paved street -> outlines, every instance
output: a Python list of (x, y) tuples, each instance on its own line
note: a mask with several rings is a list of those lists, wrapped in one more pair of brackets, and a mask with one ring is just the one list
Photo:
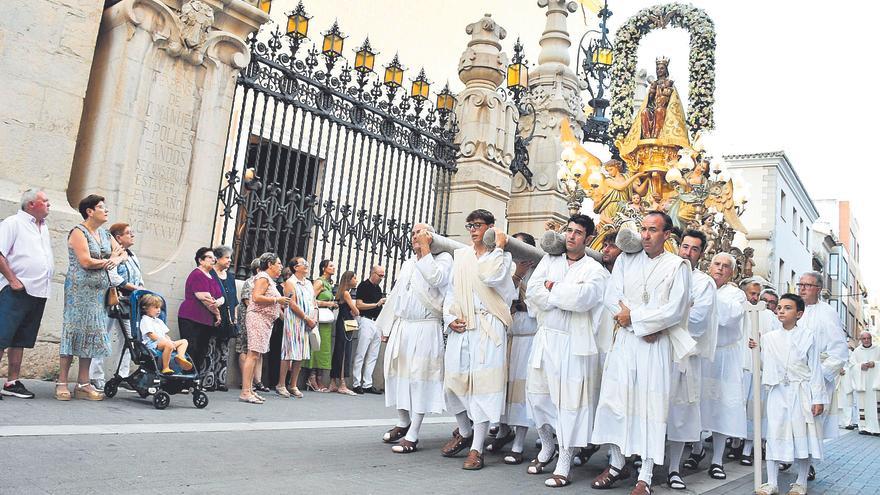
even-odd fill
[[(431, 417), (423, 427), (420, 451), (409, 455), (394, 454), (379, 439), (394, 417), (379, 396), (346, 397), (335, 394), (307, 393), (304, 399), (281, 399), (274, 396), (261, 406), (238, 403), (236, 391), (210, 394), (212, 402), (204, 411), (193, 408), (189, 395), (174, 396), (168, 410), (156, 411), (151, 403), (123, 390), (115, 399), (94, 403), (82, 401), (58, 402), (51, 398), (52, 385), (44, 382), (26, 381), (27, 386), (37, 393), (37, 398), (29, 401), (8, 398), (0, 402), (0, 442), (3, 446), (5, 472), (16, 476), (2, 476), (1, 494), (67, 493), (141, 493), (158, 485), (150, 480), (150, 470), (163, 474), (166, 491), (193, 493), (229, 493), (260, 489), (337, 493), (387, 493), (391, 490), (427, 493), (544, 493), (543, 476), (527, 476), (524, 466), (505, 466), (499, 456), (486, 455), (486, 468), (477, 473), (460, 470), (462, 459), (444, 459), (437, 452), (454, 427), (451, 417)], [(829, 447), (829, 461), (819, 465), (820, 478), (813, 493), (877, 493), (878, 483), (865, 477), (853, 478), (869, 469), (863, 456), (866, 451), (875, 456), (880, 439), (849, 434)], [(751, 492), (751, 470), (729, 463), (727, 483), (710, 480), (703, 471), (685, 477), (691, 493), (731, 494)], [(587, 482), (601, 471), (606, 458), (601, 452), (585, 467), (573, 468), (574, 491), (592, 493)], [(630, 483), (604, 493), (629, 493)], [(534, 455), (534, 435), (529, 435), (527, 455)], [(681, 493), (656, 487), (655, 493)], [(664, 480), (659, 468), (654, 480)], [(780, 481), (788, 484), (787, 474)]]

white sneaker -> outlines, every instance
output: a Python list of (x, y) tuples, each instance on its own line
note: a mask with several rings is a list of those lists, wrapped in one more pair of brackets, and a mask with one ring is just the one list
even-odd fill
[(778, 495), (778, 487), (769, 483), (764, 483), (755, 491), (756, 495)]
[(807, 491), (806, 487), (797, 483), (793, 483), (787, 495), (806, 495)]

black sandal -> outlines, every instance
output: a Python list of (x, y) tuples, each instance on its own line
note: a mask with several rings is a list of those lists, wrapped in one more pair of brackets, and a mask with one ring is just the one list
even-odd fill
[(554, 450), (550, 457), (547, 461), (539, 461), (537, 457), (532, 461), (527, 469), (527, 473), (536, 475), (541, 473), (542, 475), (544, 467), (553, 462), (557, 455), (558, 451), (554, 449)]
[(690, 453), (689, 458), (684, 461), (683, 466), (685, 469), (695, 470), (699, 468), (699, 464), (706, 456), (706, 452), (704, 451), (699, 454)]
[(670, 489), (678, 490), (682, 490), (686, 489), (686, 485), (683, 481), (682, 476), (676, 471), (672, 471), (674, 472), (668, 473), (667, 484)]
[(779, 466), (779, 471), (786, 471), (793, 465), (790, 463), (780, 463)]
[(391, 448), (392, 452), (402, 454), (406, 454), (415, 452), (419, 449), (417, 447), (418, 441), (412, 442), (404, 438), (396, 445)]
[(511, 452), (504, 456), (503, 461), (505, 464), (512, 465), (520, 465), (523, 461), (523, 454), (519, 452)]
[(489, 452), (496, 453), (501, 451), (503, 447), (514, 440), (515, 436), (514, 432), (511, 429), (506, 436), (502, 437), (497, 437), (493, 439), (486, 445), (485, 449)]
[(726, 474), (722, 466), (718, 464), (711, 464), (708, 473), (711, 478), (719, 480), (726, 480)]
[(744, 455), (740, 458), (739, 463), (744, 466), (752, 466), (753, 464), (753, 458), (752, 454), (747, 456)]
[(628, 478), (629, 474), (625, 467), (620, 470), (610, 465), (604, 470), (604, 471), (591, 482), (591, 487), (598, 490), (609, 489), (619, 480)]
[(574, 455), (572, 461), (574, 466), (579, 466), (586, 465), (591, 457), (601, 448), (596, 445), (594, 445), (590, 447), (582, 447), (579, 452)]
[(808, 481), (814, 481), (816, 478), (816, 473), (815, 468), (811, 465), (810, 465), (808, 473), (808, 478), (807, 476)]

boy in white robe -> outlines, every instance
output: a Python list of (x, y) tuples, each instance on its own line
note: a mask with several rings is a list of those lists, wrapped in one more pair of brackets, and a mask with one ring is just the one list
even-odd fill
[(708, 475), (714, 479), (726, 479), (723, 463), (724, 446), (728, 437), (743, 438), (746, 434), (746, 411), (742, 385), (743, 363), (743, 328), (745, 295), (738, 287), (729, 283), (736, 268), (734, 258), (727, 253), (719, 253), (714, 256), (710, 265), (709, 273), (715, 282), (717, 288), (716, 311), (718, 326), (718, 337), (713, 362), (703, 361), (703, 381), (701, 407), (701, 416), (706, 429), (712, 432), (713, 446), (713, 455)]
[(596, 489), (610, 488), (617, 481), (628, 476), (624, 469), (624, 455), (639, 455), (643, 460), (633, 495), (649, 495), (654, 463), (663, 463), (664, 459), (673, 362), (682, 360), (696, 351), (696, 343), (686, 332), (690, 301), (691, 269), (686, 261), (664, 250), (664, 244), (669, 238), (673, 227), (671, 218), (663, 212), (653, 211), (645, 215), (641, 224), (642, 251), (635, 254), (621, 254), (616, 261), (605, 297), (606, 308), (613, 313), (617, 328), (612, 347), (605, 360), (592, 440), (594, 444), (610, 444), (611, 463), (590, 485)]
[(822, 421), (818, 418), (828, 400), (820, 361), (818, 339), (811, 329), (797, 324), (803, 314), (805, 306), (803, 299), (793, 294), (786, 294), (780, 297), (777, 312), (782, 328), (763, 335), (760, 343), (750, 340), (748, 345), (752, 349), (760, 344), (762, 366), (762, 385), (768, 389), (767, 399), (768, 429), (766, 436), (766, 467), (768, 475), (768, 482), (760, 486), (756, 493), (760, 495), (778, 495), (778, 472), (780, 463), (796, 463), (798, 480), (791, 486), (788, 495), (802, 495), (807, 493), (808, 473), (811, 460), (822, 458)]
[(692, 271), (688, 332), (697, 342), (699, 354), (690, 356), (677, 365), (673, 367), (671, 399), (667, 429), (668, 455), (669, 456), (667, 484), (671, 489), (684, 490), (686, 486), (679, 472), (685, 445), (689, 441), (700, 445), (702, 426), (700, 406), (701, 402), (702, 360), (713, 361), (717, 337), (716, 305), (716, 285), (712, 278), (697, 269), (707, 240), (705, 234), (696, 230), (688, 230), (683, 233), (679, 249), (679, 256), (689, 261)]
[(527, 400), (542, 443), (541, 451), (527, 471), (531, 474), (540, 474), (554, 454), (553, 430), (557, 434), (559, 458), (552, 476), (544, 482), (549, 487), (561, 487), (570, 484), (569, 472), (575, 447), (588, 447), (600, 382), (598, 378), (599, 366), (596, 334), (604, 308), (603, 300), (609, 274), (605, 268), (586, 254), (587, 242), (594, 232), (595, 227), (592, 220), (585, 215), (577, 214), (570, 218), (564, 231), (567, 251), (561, 255), (545, 255), (536, 268), (528, 284), (527, 299), (537, 312), (538, 332), (535, 336), (529, 363), (527, 383)]
[(387, 343), (384, 357), (385, 395), (386, 406), (397, 409), (399, 418), (397, 424), (382, 437), (385, 443), (400, 443), (392, 447), (392, 452), (405, 454), (417, 451), (419, 430), (425, 415), (429, 413), (439, 414), (444, 410), (443, 381), (443, 331), (441, 302), (451, 275), (452, 257), (449, 253), (430, 254), (432, 227), (420, 223), (413, 226), (412, 243), (414, 255), (404, 262), (394, 286), (376, 322), (376, 326), (382, 333), (382, 341)]
[(448, 285), (443, 307), (444, 324), (449, 331), (444, 359), (444, 387), (447, 410), (455, 415), (458, 426), (451, 439), (440, 449), (444, 457), (452, 457), (465, 448), (470, 448), (462, 469), (479, 471), (483, 466), (483, 449), (490, 423), (499, 423), (504, 410), (507, 385), (507, 357), (506, 334), (512, 320), (509, 308), (517, 294), (512, 281), (513, 265), (511, 255), (503, 251), (508, 237), (496, 228), (496, 248), (490, 251), (482, 240), (485, 232), (494, 226), (495, 216), (487, 210), (479, 209), (468, 214), (466, 227), (474, 245), (458, 249), (453, 254), (452, 282)]
[(861, 345), (854, 350), (850, 358), (852, 387), (857, 399), (858, 408), (863, 410), (865, 420), (859, 420), (859, 434), (880, 436), (880, 424), (878, 424), (877, 391), (880, 387), (880, 367), (876, 366), (880, 358), (880, 346), (874, 345), (872, 336), (868, 331), (863, 331), (860, 336)]

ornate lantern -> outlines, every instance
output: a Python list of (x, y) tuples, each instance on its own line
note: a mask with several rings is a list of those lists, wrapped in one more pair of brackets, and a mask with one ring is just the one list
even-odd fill
[(402, 86), (403, 78), (404, 68), (400, 63), (396, 53), (391, 63), (385, 67), (384, 80), (384, 84), (393, 88), (398, 88)]
[(427, 100), (429, 96), (430, 82), (428, 81), (423, 69), (421, 69), (416, 79), (412, 80), (411, 92), (411, 96), (418, 101), (423, 101)]
[(307, 14), (301, 1), (294, 10), (288, 14), (287, 31), (286, 35), (299, 39), (307, 38), (309, 20), (312, 18)]
[(365, 74), (373, 71), (376, 53), (372, 51), (368, 38), (367, 37), (361, 47), (356, 50), (354, 68), (360, 73)]
[(522, 45), (518, 39), (514, 46), (514, 55), (510, 64), (507, 69), (507, 88), (517, 94), (528, 89), (528, 69), (525, 62), (523, 52)]
[(439, 111), (444, 112), (449, 112), (453, 111), (455, 106), (456, 100), (454, 96), (449, 89), (448, 84), (446, 84), (441, 92), (437, 96), (437, 102), (436, 106)]
[(345, 37), (340, 30), (337, 22), (334, 22), (329, 31), (325, 32), (322, 47), (322, 54), (328, 58), (335, 59), (341, 56)]

